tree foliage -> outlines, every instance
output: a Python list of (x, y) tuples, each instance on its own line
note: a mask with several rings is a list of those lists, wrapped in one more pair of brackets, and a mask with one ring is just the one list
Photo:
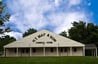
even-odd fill
[(27, 30), (28, 31), (24, 33), (23, 36), (24, 37), (34, 33), (38, 31), (37, 30), (33, 28), (31, 28)]
[(11, 14), (9, 14), (5, 11), (6, 9), (6, 5), (5, 7), (1, 1), (0, 4), (0, 34), (4, 34), (2, 33), (11, 31), (9, 27), (5, 27), (4, 23), (8, 21), (9, 21), (10, 15)]
[(67, 37), (67, 35), (66, 31), (64, 31), (59, 34), (60, 35), (66, 37)]
[(16, 39), (12, 37), (11, 37), (8, 35), (0, 37), (0, 51), (3, 51), (3, 46), (14, 41), (16, 41)]
[[(6, 5), (5, 7), (1, 1), (0, 3), (0, 35), (4, 34), (6, 32), (10, 32), (12, 30), (8, 27), (5, 27), (5, 22), (9, 21), (10, 15), (5, 11), (6, 9)], [(3, 46), (7, 44), (16, 40), (16, 39), (7, 35), (2, 35), (4, 36), (0, 36), (0, 51), (3, 51)]]
[(94, 23), (88, 23), (86, 24), (85, 22), (81, 21), (79, 22), (74, 22), (72, 23), (73, 27), (70, 28), (68, 32), (69, 34), (69, 38), (73, 39), (74, 40), (78, 41), (85, 44), (93, 43), (94, 44), (98, 44), (98, 26), (93, 24)]

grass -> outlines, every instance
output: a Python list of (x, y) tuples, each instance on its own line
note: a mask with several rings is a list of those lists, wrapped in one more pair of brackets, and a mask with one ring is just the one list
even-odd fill
[(67, 56), (63, 57), (0, 57), (0, 64), (98, 64), (98, 57), (81, 57), (83, 56), (79, 57), (78, 56), (76, 57)]

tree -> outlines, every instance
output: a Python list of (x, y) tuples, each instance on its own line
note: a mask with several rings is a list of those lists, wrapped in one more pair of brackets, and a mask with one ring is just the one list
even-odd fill
[(16, 39), (12, 37), (11, 37), (8, 35), (0, 37), (0, 51), (3, 51), (3, 46), (14, 41), (16, 41)]
[(98, 26), (93, 24), (94, 23), (88, 23), (87, 26), (87, 34), (88, 32), (87, 42), (92, 43), (94, 43), (98, 45)]
[(1, 1), (0, 4), (0, 34), (4, 34), (2, 33), (11, 31), (9, 27), (5, 27), (4, 23), (8, 21), (9, 21), (10, 15), (11, 14), (9, 14), (5, 11), (6, 7), (6, 5), (5, 7)]
[(71, 27), (68, 31), (69, 35), (69, 39), (70, 38), (74, 40), (78, 41), (85, 44), (93, 43), (94, 44), (98, 44), (97, 41), (98, 43), (98, 26), (97, 26), (92, 23), (88, 23), (86, 24), (85, 22), (81, 21), (79, 22), (74, 22), (72, 23), (73, 27)]
[(64, 31), (59, 34), (60, 35), (66, 37), (67, 37), (67, 33)]
[(11, 14), (9, 14), (5, 11), (6, 9), (6, 5), (5, 7), (1, 1), (0, 4), (0, 35), (2, 35), (4, 36), (0, 36), (0, 52), (3, 51), (3, 46), (7, 44), (16, 40), (16, 39), (7, 35), (4, 35), (4, 33), (6, 32), (10, 32), (12, 30), (8, 27), (5, 27), (5, 22), (9, 21), (10, 15)]
[(34, 33), (38, 31), (37, 30), (32, 28), (31, 28), (27, 30), (28, 31), (24, 33), (23, 36), (24, 37)]
[(70, 38), (77, 41), (81, 42), (85, 42), (85, 39), (87, 35), (86, 32), (86, 23), (81, 21), (78, 23), (79, 22), (74, 22), (73, 23), (72, 22), (73, 26), (70, 30), (69, 28), (69, 38)]

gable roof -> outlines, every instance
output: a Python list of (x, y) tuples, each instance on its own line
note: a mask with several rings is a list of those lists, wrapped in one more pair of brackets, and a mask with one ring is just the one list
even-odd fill
[[(81, 47), (85, 46), (85, 45), (81, 43), (67, 38), (54, 33), (50, 32), (46, 30), (42, 30), (42, 31), (37, 32), (26, 37), (25, 37), (22, 39), (18, 41), (13, 42), (4, 46), (5, 48), (16, 47), (59, 47), (57, 46), (62, 47)], [(47, 42), (48, 42), (48, 43), (47, 44)]]

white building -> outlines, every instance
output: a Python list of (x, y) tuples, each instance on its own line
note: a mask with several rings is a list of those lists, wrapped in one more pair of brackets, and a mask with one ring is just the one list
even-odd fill
[(85, 45), (81, 43), (75, 41), (64, 37), (48, 31), (47, 30), (44, 30), (37, 32), (31, 35), (26, 37), (21, 40), (13, 42), (4, 46), (4, 55), (7, 56), (85, 56)]

